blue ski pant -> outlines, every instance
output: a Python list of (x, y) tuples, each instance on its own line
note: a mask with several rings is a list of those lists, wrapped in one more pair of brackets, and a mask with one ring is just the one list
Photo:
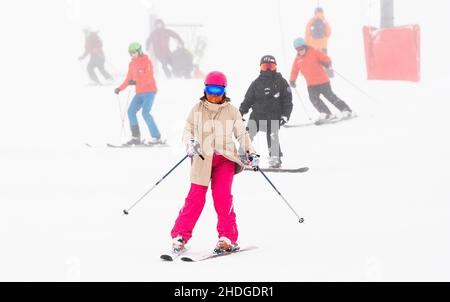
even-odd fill
[(155, 93), (150, 92), (146, 93), (136, 94), (132, 100), (130, 105), (128, 109), (128, 116), (131, 128), (138, 125), (137, 112), (142, 109), (142, 115), (148, 127), (150, 133), (152, 137), (160, 139), (161, 135), (155, 122), (154, 119), (150, 113), (155, 97)]

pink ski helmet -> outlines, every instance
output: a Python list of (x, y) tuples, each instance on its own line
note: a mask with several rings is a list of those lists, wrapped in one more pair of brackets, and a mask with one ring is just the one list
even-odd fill
[(227, 79), (225, 75), (222, 72), (218, 71), (213, 71), (208, 74), (205, 79), (205, 85), (214, 85), (227, 87)]

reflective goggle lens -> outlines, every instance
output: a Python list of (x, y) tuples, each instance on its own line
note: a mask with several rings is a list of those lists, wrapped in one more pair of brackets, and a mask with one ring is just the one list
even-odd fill
[(277, 67), (277, 65), (273, 63), (264, 63), (262, 64), (261, 65), (261, 69), (262, 71), (266, 71), (270, 70), (271, 71), (275, 71)]
[(210, 95), (219, 95), (219, 96), (224, 94), (225, 92), (225, 87), (221, 86), (212, 85), (208, 85), (206, 86), (205, 87), (205, 92)]

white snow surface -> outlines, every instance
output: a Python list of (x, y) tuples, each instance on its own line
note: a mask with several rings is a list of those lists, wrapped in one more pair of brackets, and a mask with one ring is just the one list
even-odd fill
[[(167, 80), (160, 71), (157, 76), (158, 92), (152, 112), (161, 131), (172, 147), (155, 149), (107, 149), (104, 143), (124, 141), (130, 134), (125, 120), (126, 135), (121, 134), (120, 106), (125, 111), (129, 93), (124, 91), (118, 99), (113, 93), (115, 86), (89, 87), (84, 63), (76, 61), (85, 46), (80, 27), (87, 24), (100, 29), (108, 59), (107, 68), (124, 75), (129, 58), (125, 47), (133, 40), (144, 41), (148, 33), (146, 1), (55, 1), (57, 0), (1, 2), (0, 28), (4, 43), (0, 54), (2, 89), (0, 128), (0, 281), (450, 281), (450, 195), (449, 92), (450, 74), (445, 57), (450, 49), (446, 33), (450, 22), (445, 16), (450, 9), (449, 1), (396, 1), (396, 24), (420, 23), (422, 30), (422, 82), (366, 81), (362, 34), (362, 25), (377, 25), (377, 1), (346, 0), (320, 1), (333, 30), (329, 46), (335, 69), (373, 98), (368, 98), (339, 76), (332, 80), (333, 89), (360, 115), (358, 119), (326, 126), (283, 129), (281, 135), (285, 167), (310, 166), (310, 171), (303, 174), (267, 174), (305, 221), (302, 225), (260, 174), (247, 172), (237, 175), (233, 186), (234, 204), (237, 215), (241, 246), (259, 246), (256, 250), (198, 263), (160, 262), (159, 255), (171, 245), (170, 231), (189, 189), (189, 163), (185, 162), (168, 177), (126, 217), (121, 213), (150, 188), (185, 155), (180, 134), (188, 112), (202, 94), (202, 80)], [(260, 56), (270, 53), (277, 57), (280, 72), (287, 78), (295, 54), (291, 46), (292, 39), (300, 35), (317, 2), (313, 1), (152, 1), (159, 15), (169, 23), (202, 23), (209, 42), (203, 70), (223, 70), (229, 78), (228, 94), (238, 107), (248, 86), (257, 76)], [(189, 244), (192, 251), (210, 251), (217, 241), (216, 216), (209, 192), (207, 202)], [(291, 123), (306, 121), (299, 99), (294, 96), (294, 108)], [(298, 90), (311, 115), (315, 112), (308, 101), (304, 80), (298, 79)], [(264, 160), (267, 155), (264, 135), (259, 135), (254, 144)], [(99, 147), (87, 148), (85, 142)]]

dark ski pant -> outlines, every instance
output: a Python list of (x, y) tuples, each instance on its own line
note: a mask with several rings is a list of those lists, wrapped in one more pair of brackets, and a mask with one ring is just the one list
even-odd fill
[(329, 82), (323, 84), (311, 86), (308, 87), (308, 91), (310, 100), (313, 105), (320, 113), (331, 114), (331, 112), (329, 109), (321, 99), (320, 96), (322, 95), (333, 105), (340, 111), (351, 111), (350, 107), (342, 100), (336, 96), (332, 90)]
[(282, 158), (283, 154), (281, 150), (279, 138), (279, 133), (280, 127), (279, 120), (262, 120), (258, 121), (250, 120), (247, 127), (250, 139), (252, 141), (259, 131), (266, 132), (266, 136), (269, 152), (269, 156), (276, 156)]
[(161, 63), (162, 67), (163, 70), (167, 78), (171, 78), (172, 76), (172, 72), (170, 68), (169, 69), (169, 65), (172, 66), (171, 63), (171, 58), (169, 57), (157, 57), (158, 61)]
[(100, 82), (96, 74), (95, 69), (98, 68), (98, 69), (105, 79), (112, 79), (112, 76), (106, 71), (104, 66), (105, 64), (105, 59), (100, 57), (91, 57), (87, 66), (87, 71), (89, 76), (92, 81), (96, 83), (100, 83)]

